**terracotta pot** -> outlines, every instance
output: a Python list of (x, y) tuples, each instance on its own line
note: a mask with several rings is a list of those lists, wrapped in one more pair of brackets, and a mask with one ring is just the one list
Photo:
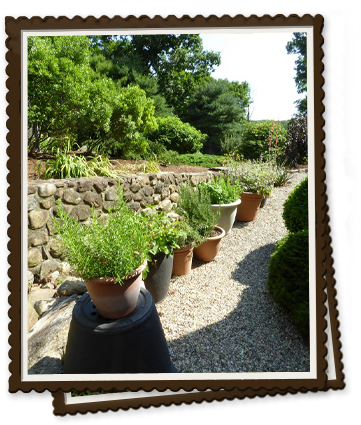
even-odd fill
[(129, 315), (136, 307), (142, 281), (142, 274), (148, 262), (146, 261), (130, 275), (125, 278), (122, 285), (119, 283), (115, 283), (115, 278), (95, 278), (85, 282), (87, 288), (90, 296), (100, 316), (110, 319), (117, 319)]
[(244, 192), (240, 195), (242, 203), (238, 206), (237, 210), (236, 221), (249, 222), (255, 220), (263, 198), (263, 195), (248, 192)]
[(215, 230), (216, 229), (222, 232), (220, 235), (214, 237), (210, 237), (203, 243), (198, 247), (194, 249), (194, 255), (196, 259), (207, 262), (214, 260), (220, 248), (221, 244), (221, 240), (225, 235), (225, 230), (218, 226), (215, 226)]
[(180, 276), (189, 274), (191, 271), (193, 255), (193, 246), (194, 245), (190, 244), (174, 251), (172, 275)]
[(216, 214), (219, 209), (221, 214), (217, 222), (217, 225), (224, 229), (226, 236), (230, 231), (234, 223), (236, 216), (237, 208), (241, 202), (241, 198), (235, 202), (230, 204), (212, 204), (212, 211)]
[(153, 297), (155, 303), (159, 303), (167, 296), (171, 278), (172, 274), (173, 264), (173, 257), (161, 252), (152, 257), (152, 261), (149, 265), (149, 271), (147, 276), (144, 282), (146, 289), (150, 292)]

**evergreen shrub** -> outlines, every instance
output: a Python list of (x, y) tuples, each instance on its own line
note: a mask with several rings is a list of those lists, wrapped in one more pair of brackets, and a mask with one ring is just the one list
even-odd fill
[(298, 327), (305, 336), (309, 336), (309, 256), (308, 229), (295, 233), (290, 233), (278, 242), (276, 250), (271, 256), (269, 267), (269, 272), (267, 285), (275, 300), (291, 312)]
[(307, 117), (298, 117), (292, 120), (288, 128), (287, 135), (287, 143), (285, 153), (285, 163), (290, 166), (294, 167), (299, 164), (306, 164), (308, 161), (308, 144), (307, 121)]
[(308, 228), (308, 175), (302, 182), (298, 184), (295, 188), (289, 195), (287, 199), (284, 204), (283, 217), (286, 227), (290, 232), (297, 232)]

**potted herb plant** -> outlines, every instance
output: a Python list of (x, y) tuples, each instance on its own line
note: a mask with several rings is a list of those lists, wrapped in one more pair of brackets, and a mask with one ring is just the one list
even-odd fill
[(253, 221), (256, 219), (263, 197), (269, 196), (274, 186), (274, 182), (270, 173), (266, 165), (256, 161), (245, 161), (236, 165), (230, 170), (231, 181), (238, 181), (242, 189), (240, 196), (241, 202), (237, 208), (236, 221), (248, 222)]
[(213, 214), (211, 199), (207, 189), (203, 185), (198, 185), (195, 189), (190, 186), (181, 186), (179, 193), (179, 199), (175, 210), (184, 217), (189, 226), (193, 229), (194, 239), (194, 257), (203, 261), (212, 261), (216, 256), (220, 248), (221, 240), (225, 234), (225, 230), (216, 225), (220, 213)]
[(155, 303), (159, 303), (167, 296), (173, 268), (174, 249), (181, 248), (178, 244), (181, 238), (186, 236), (186, 232), (182, 227), (180, 222), (172, 220), (166, 213), (153, 210), (155, 212), (147, 220), (147, 232), (151, 234), (150, 244), (151, 244), (149, 252), (150, 253), (149, 270), (147, 277), (144, 280), (145, 287), (153, 296)]
[(239, 196), (241, 192), (241, 188), (237, 179), (232, 184), (229, 178), (221, 174), (208, 183), (201, 182), (198, 186), (203, 187), (207, 190), (211, 200), (212, 208), (214, 214), (219, 214), (217, 225), (224, 229), (226, 236), (230, 231), (234, 223), (237, 210), (237, 206), (241, 203)]
[(76, 275), (83, 278), (91, 298), (99, 314), (105, 318), (116, 319), (128, 315), (135, 309), (142, 281), (142, 276), (146, 276), (147, 268), (147, 258), (149, 254), (150, 239), (151, 235), (144, 231), (146, 226), (145, 217), (140, 214), (133, 213), (127, 206), (119, 192), (119, 199), (117, 207), (103, 220), (93, 211), (89, 224), (84, 225), (68, 216), (58, 203), (58, 216), (60, 220), (54, 219), (54, 226), (63, 243), (63, 249), (68, 261)]

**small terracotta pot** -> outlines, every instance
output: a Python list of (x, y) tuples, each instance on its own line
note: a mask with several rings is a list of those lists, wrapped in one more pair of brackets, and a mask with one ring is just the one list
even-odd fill
[(214, 237), (210, 237), (203, 243), (198, 247), (194, 249), (194, 255), (196, 259), (207, 262), (214, 260), (220, 248), (221, 244), (221, 240), (225, 235), (225, 230), (218, 226), (215, 226), (215, 230), (216, 229), (222, 232), (220, 235)]
[(129, 275), (123, 280), (123, 284), (115, 283), (115, 278), (95, 278), (85, 282), (87, 288), (90, 296), (100, 316), (110, 319), (117, 319), (129, 315), (136, 307), (142, 281), (142, 274), (148, 262), (146, 261), (130, 275)]
[(242, 203), (239, 206), (238, 204), (236, 218), (237, 221), (246, 222), (254, 221), (255, 220), (263, 198), (263, 194), (259, 194), (244, 192), (240, 195)]
[(173, 264), (172, 275), (180, 276), (189, 274), (191, 271), (193, 255), (193, 245), (189, 244), (179, 249), (175, 249), (174, 251)]

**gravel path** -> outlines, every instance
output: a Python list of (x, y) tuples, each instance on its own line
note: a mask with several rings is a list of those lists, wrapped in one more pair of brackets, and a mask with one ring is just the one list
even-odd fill
[(270, 372), (281, 371), (288, 372), (309, 371), (310, 354), (308, 345), (303, 339), (290, 316), (272, 297), (267, 289), (268, 261), (277, 241), (287, 234), (282, 218), (283, 204), (290, 192), (307, 175), (303, 172), (293, 174), (292, 180), (288, 185), (275, 189), (263, 208), (259, 210), (257, 218), (254, 222), (242, 223), (236, 221), (231, 232), (223, 239), (220, 251), (213, 262), (205, 263), (194, 260), (192, 272), (188, 275), (172, 279), (168, 296), (164, 301), (156, 306), (160, 317), (173, 363), (179, 372), (188, 373), (211, 372)]

